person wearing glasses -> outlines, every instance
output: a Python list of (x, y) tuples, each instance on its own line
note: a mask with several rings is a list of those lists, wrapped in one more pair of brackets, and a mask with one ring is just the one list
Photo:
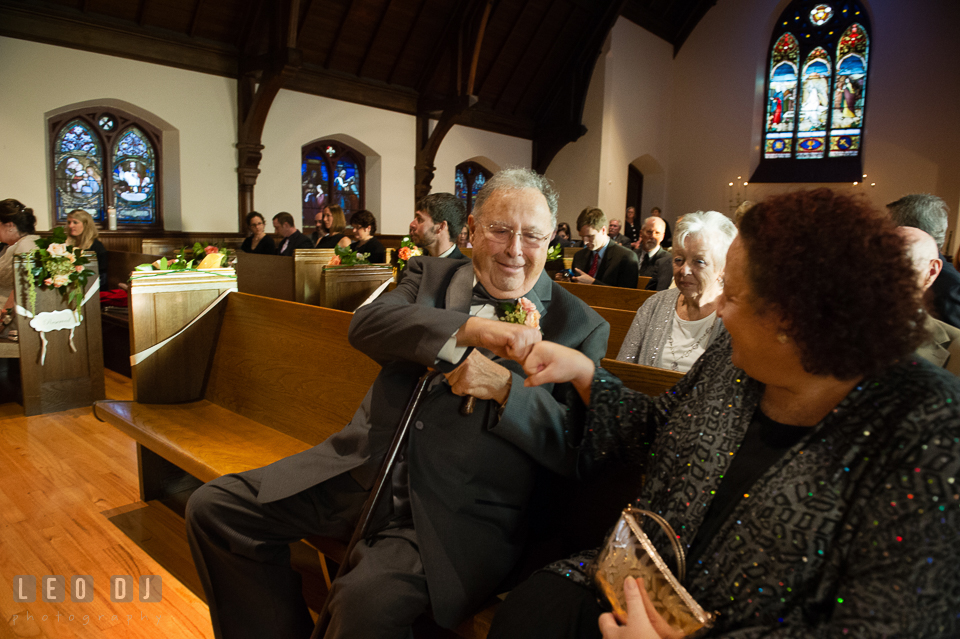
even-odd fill
[(577, 283), (606, 285), (627, 288), (637, 288), (639, 265), (637, 255), (631, 250), (609, 240), (606, 216), (600, 208), (588, 207), (581, 212), (577, 220), (577, 228), (585, 247), (573, 256), (573, 270), (575, 274), (570, 280)]
[[(431, 368), (444, 373), (428, 389), (390, 475), (371, 535), (357, 544), (347, 560), (352, 570), (334, 581), (329, 597), (330, 622), (325, 637), (408, 637), (413, 620), (429, 608), (438, 625), (452, 630), (493, 596), (520, 560), (533, 518), (531, 504), (545, 502), (539, 491), (552, 477), (572, 470), (563, 431), (573, 387), (566, 383), (527, 389), (520, 361), (541, 338), (561, 343), (596, 362), (605, 354), (609, 325), (586, 304), (553, 282), (544, 272), (549, 240), (556, 223), (557, 195), (547, 179), (527, 169), (507, 169), (496, 174), (482, 187), (468, 221), (474, 260), (421, 256), (410, 258), (399, 286), (355, 312), (349, 331), (350, 344), (380, 364), (382, 369), (352, 421), (322, 444), (267, 467), (216, 479), (197, 490), (188, 502), (186, 518), (190, 544), (207, 597), (216, 637), (308, 637), (313, 627), (298, 577), (289, 564), (289, 543), (315, 534), (348, 540), (419, 377)], [(460, 412), (467, 395), (477, 398), (471, 413)], [(522, 323), (501, 321), (505, 312)]]

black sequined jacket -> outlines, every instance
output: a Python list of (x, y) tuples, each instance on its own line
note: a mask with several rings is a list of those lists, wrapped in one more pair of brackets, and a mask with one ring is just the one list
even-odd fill
[[(720, 613), (710, 637), (960, 637), (960, 381), (922, 360), (911, 358), (858, 385), (823, 421), (778, 461), (751, 488), (695, 564), (688, 567), (684, 585), (705, 609)], [(580, 466), (615, 460), (641, 467), (648, 477), (636, 505), (660, 513), (672, 524), (686, 549), (692, 544), (716, 490), (738, 448), (760, 399), (764, 387), (731, 364), (729, 334), (718, 340), (674, 389), (654, 399), (622, 387), (620, 381), (599, 368), (594, 379), (590, 408), (571, 412), (571, 421), (585, 424)], [(548, 568), (581, 582), (589, 581), (582, 571), (593, 553), (586, 553)], [(670, 548), (662, 535), (653, 539), (659, 549)]]

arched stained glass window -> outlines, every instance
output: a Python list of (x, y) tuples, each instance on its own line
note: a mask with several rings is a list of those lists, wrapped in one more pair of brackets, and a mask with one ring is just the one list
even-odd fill
[(464, 202), (467, 208), (467, 214), (472, 213), (473, 208), (476, 197), (482, 187), (493, 174), (476, 162), (468, 161), (457, 165), (455, 175), (455, 184), (456, 196)]
[(772, 34), (766, 88), (766, 116), (764, 130), (764, 144), (759, 166), (751, 178), (753, 182), (833, 182), (858, 181), (862, 175), (861, 151), (863, 147), (866, 87), (868, 74), (869, 19), (860, 0), (829, 2), (813, 0), (794, 0), (783, 10)]
[(77, 209), (83, 209), (91, 213), (95, 220), (102, 222), (105, 208), (103, 202), (103, 161), (102, 144), (97, 133), (82, 120), (74, 119), (63, 127), (55, 140), (54, 149), (54, 174), (55, 216), (56, 222), (65, 222), (68, 212)]
[(132, 125), (122, 133), (115, 144), (113, 154), (114, 177), (113, 182), (118, 223), (148, 224), (156, 217), (156, 170), (155, 155), (151, 143), (138, 127)]
[(342, 208), (348, 224), (352, 213), (364, 208), (364, 172), (363, 155), (350, 147), (333, 140), (323, 140), (302, 147), (301, 179), (302, 189), (302, 223), (304, 229), (315, 227), (315, 215), (327, 206), (335, 204)]
[(161, 181), (159, 173), (160, 131), (130, 114), (114, 109), (91, 107), (52, 117), (48, 121), (52, 139), (52, 183), (54, 224), (64, 224), (68, 213), (76, 208), (86, 210), (102, 228), (106, 223), (106, 209), (110, 206), (117, 208), (118, 228), (163, 228), (159, 197)]

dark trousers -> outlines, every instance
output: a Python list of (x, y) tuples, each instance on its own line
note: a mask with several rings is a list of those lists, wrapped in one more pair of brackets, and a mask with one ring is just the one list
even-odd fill
[[(293, 639), (309, 637), (314, 625), (301, 592), (301, 576), (290, 567), (289, 543), (317, 534), (348, 542), (368, 493), (346, 473), (291, 497), (266, 504), (257, 501), (262, 469), (242, 473), (224, 476), (202, 486), (189, 499), (186, 515), (188, 540), (209, 605), (215, 636), (222, 639), (281, 637)], [(429, 605), (427, 587), (414, 532), (411, 528), (391, 529), (357, 545), (347, 561), (352, 570), (334, 584), (330, 594), (331, 621), (326, 637), (387, 638), (407, 638), (410, 625)]]
[(594, 592), (556, 573), (542, 571), (533, 574), (530, 578), (512, 590), (505, 600), (498, 607), (487, 639), (602, 639), (598, 624), (599, 616), (604, 612), (598, 603)]

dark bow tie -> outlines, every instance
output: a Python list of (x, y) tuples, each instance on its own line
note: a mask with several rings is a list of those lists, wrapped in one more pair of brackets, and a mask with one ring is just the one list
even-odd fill
[(496, 308), (499, 316), (500, 305), (505, 303), (512, 304), (517, 304), (517, 298), (499, 299), (492, 297), (479, 281), (473, 288), (471, 306), (484, 305), (491, 305)]

